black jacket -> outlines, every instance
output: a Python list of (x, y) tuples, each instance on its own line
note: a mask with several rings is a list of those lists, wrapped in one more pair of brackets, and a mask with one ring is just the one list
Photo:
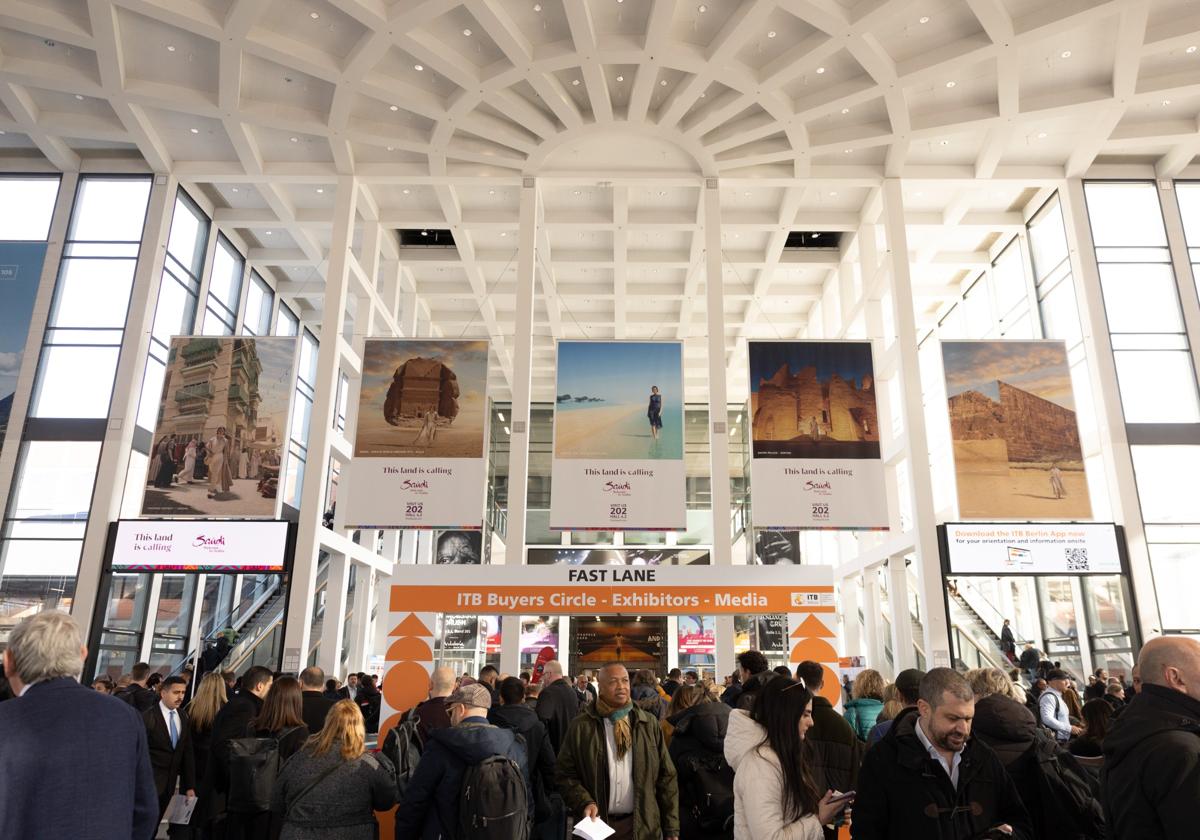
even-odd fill
[(813, 724), (805, 736), (805, 746), (812, 759), (811, 770), (814, 781), (821, 792), (830, 789), (841, 791), (856, 790), (859, 771), (866, 745), (857, 736), (853, 728), (832, 706), (829, 700), (819, 694), (813, 696), (812, 707)]
[(721, 696), (720, 700), (732, 708), (737, 708), (738, 701), (743, 690), (743, 687), (740, 681), (733, 683), (725, 688)]
[(1040, 661), (1040, 654), (1035, 647), (1023, 650), (1019, 656), (1018, 662), (1021, 669), (1028, 672), (1037, 669)]
[(713, 835), (704, 833), (697, 822), (694, 809), (702, 808), (706, 803), (696, 801), (695, 787), (692, 783), (690, 763), (686, 760), (688, 756), (699, 755), (724, 760), (724, 742), (732, 709), (723, 702), (702, 702), (667, 718), (674, 727), (668, 752), (676, 767), (678, 776), (680, 837), (686, 838), (728, 837), (728, 833)]
[(436, 729), (450, 728), (451, 722), (445, 704), (445, 696), (428, 698), (418, 704), (415, 709), (418, 720), (418, 734), (423, 744), (427, 742), (432, 732)]
[(779, 676), (772, 671), (767, 671), (752, 675), (742, 685), (742, 689), (739, 693), (734, 708), (750, 711), (758, 692), (769, 680)]
[(159, 698), (155, 691), (137, 684), (131, 684), (113, 695), (133, 706), (140, 714), (157, 705)]
[[(395, 840), (437, 840), (456, 836), (463, 775), (467, 767), (495, 755), (505, 755), (518, 764), (525, 778), (528, 790), (530, 776), (525, 747), (518, 735), (511, 730), (490, 725), (477, 718), (469, 718), (458, 726), (435, 730), (424, 750), (395, 816)], [(533, 796), (528, 796), (531, 825), (533, 820)]]
[[(261, 708), (263, 701), (248, 691), (243, 690), (234, 695), (215, 717), (213, 724), (206, 784), (206, 788), (223, 794), (228, 788), (227, 768), (229, 740), (246, 737), (247, 729)], [(215, 809), (213, 814), (223, 810), (223, 803), (214, 803)]]
[(326, 717), (335, 702), (325, 697), (321, 691), (304, 690), (302, 694), (302, 717), (310, 733), (315, 735), (323, 729)]
[(555, 765), (556, 757), (548, 737), (545, 726), (532, 709), (522, 704), (493, 706), (488, 715), (489, 723), (517, 732), (525, 742), (536, 812), (539, 819), (550, 812), (550, 804), (546, 794), (555, 789)]
[(550, 742), (556, 756), (560, 753), (563, 740), (572, 720), (578, 715), (581, 707), (579, 696), (572, 684), (563, 678), (543, 688), (539, 695), (536, 710), (538, 717), (545, 723)]
[(147, 743), (156, 791), (160, 802), (160, 811), (164, 810), (175, 790), (175, 781), (179, 780), (179, 791), (185, 791), (196, 788), (196, 773), (194, 747), (192, 739), (190, 722), (182, 710), (177, 711), (176, 721), (178, 738), (175, 747), (171, 746), (169, 728), (158, 705), (142, 713), (147, 733)]
[(850, 835), (856, 840), (972, 840), (994, 826), (1006, 823), (1012, 827), (1015, 840), (1034, 840), (1029, 818), (1013, 783), (996, 754), (977, 738), (969, 738), (962, 754), (956, 790), (941, 765), (930, 756), (914, 732), (918, 717), (916, 709), (906, 709), (898, 716), (887, 735), (866, 754), (858, 781)]
[(1182, 840), (1195, 837), (1198, 830), (1198, 804), (1200, 800), (1200, 702), (1182, 693), (1155, 685), (1144, 684), (1140, 693), (1130, 702), (1104, 739), (1105, 762), (1101, 772), (1102, 797), (1112, 840)]

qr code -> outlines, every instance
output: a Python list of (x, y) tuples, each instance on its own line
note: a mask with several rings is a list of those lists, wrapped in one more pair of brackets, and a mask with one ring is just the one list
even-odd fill
[(1086, 548), (1065, 548), (1065, 557), (1068, 571), (1090, 571), (1087, 549)]

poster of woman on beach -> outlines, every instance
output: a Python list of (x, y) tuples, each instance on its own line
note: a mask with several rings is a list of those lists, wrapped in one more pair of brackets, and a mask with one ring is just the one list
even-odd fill
[(561, 341), (558, 345), (558, 360), (554, 455), (558, 458), (589, 459), (636, 459), (669, 460), (683, 457), (682, 346), (676, 342), (615, 342)]

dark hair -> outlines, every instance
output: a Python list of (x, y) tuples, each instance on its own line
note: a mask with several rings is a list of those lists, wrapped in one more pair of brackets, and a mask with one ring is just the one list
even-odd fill
[(149, 675), (146, 680), (146, 688), (153, 688), (159, 685), (162, 681), (162, 675), (156, 672)]
[(531, 680), (531, 676), (530, 672), (522, 671), (519, 675), (518, 679), (524, 683), (529, 683)]
[(139, 662), (134, 665), (130, 672), (134, 682), (139, 682), (145, 680), (150, 672), (150, 667), (148, 663), (144, 662)]
[(174, 685), (182, 685), (186, 686), (188, 682), (186, 679), (178, 675), (172, 675), (161, 681), (160, 690), (165, 690)]
[(799, 732), (799, 722), (814, 697), (802, 684), (789, 678), (775, 677), (762, 687), (749, 713), (751, 718), (766, 730), (766, 737), (760, 747), (767, 744), (774, 751), (779, 762), (783, 778), (781, 807), (784, 820), (788, 822), (798, 820), (806, 814), (816, 814), (820, 797), (808, 767), (808, 760), (803, 750), (804, 744)]
[(657, 684), (657, 680), (653, 671), (646, 669), (639, 669), (632, 674), (631, 685), (640, 685), (654, 688)]
[(796, 668), (795, 674), (797, 678), (803, 681), (807, 690), (815, 694), (821, 687), (824, 681), (824, 670), (821, 664), (811, 660), (805, 660), (799, 664)]
[(974, 694), (970, 685), (965, 678), (954, 669), (940, 667), (929, 670), (921, 681), (919, 692), (920, 698), (934, 708), (940, 706), (945, 700), (945, 696), (948, 692), (952, 697), (962, 701), (974, 701)]
[(299, 675), (299, 679), (303, 687), (319, 689), (325, 681), (324, 671), (320, 667), (314, 666), (309, 666), (301, 671)]
[(792, 671), (787, 665), (776, 666), (773, 670), (776, 673), (780, 675), (788, 678), (792, 678)]
[(740, 667), (752, 675), (767, 671), (769, 667), (766, 658), (760, 651), (754, 650), (748, 650), (738, 655), (737, 660)]
[(681, 676), (681, 670), (678, 668), (672, 668), (668, 673), (668, 677), (673, 679)]
[(299, 681), (293, 677), (283, 677), (273, 682), (260, 711), (254, 720), (255, 729), (276, 733), (289, 727), (304, 725), (302, 692)]
[(1102, 742), (1108, 731), (1113, 712), (1112, 707), (1107, 701), (1101, 698), (1097, 698), (1086, 702), (1082, 707), (1082, 718), (1086, 731), (1086, 735), (1098, 742)]
[(486, 676), (492, 674), (498, 674), (498, 670), (494, 666), (489, 664), (484, 666), (479, 673), (479, 679), (483, 680), (482, 679)]
[(518, 705), (524, 701), (525, 691), (525, 685), (518, 677), (509, 677), (500, 682), (498, 689), (498, 694), (505, 705)]
[(325, 681), (325, 691), (337, 691), (337, 683), (335, 679), (330, 678)]
[(263, 666), (257, 665), (248, 669), (241, 678), (240, 684), (242, 689), (251, 691), (266, 682), (273, 679), (273, 674), (271, 670)]
[(686, 674), (686, 676), (698, 680), (699, 676), (697, 672), (693, 670), (689, 670)]
[(1069, 679), (1068, 673), (1056, 667), (1047, 672), (1045, 677), (1048, 682), (1053, 680), (1062, 679)]

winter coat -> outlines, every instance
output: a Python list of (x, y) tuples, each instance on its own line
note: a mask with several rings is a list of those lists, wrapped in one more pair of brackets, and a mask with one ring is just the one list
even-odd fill
[(871, 730), (875, 725), (883, 706), (882, 701), (874, 698), (856, 698), (845, 703), (843, 716), (853, 729), (859, 739), (865, 742), (868, 738)]
[(546, 795), (555, 788), (555, 755), (545, 728), (533, 709), (524, 705), (506, 705), (492, 707), (488, 715), (490, 723), (517, 732), (524, 740), (528, 757), (536, 813), (539, 819), (549, 813), (550, 805)]
[[(679, 837), (678, 796), (676, 770), (667, 751), (659, 720), (635, 705), (629, 713), (633, 734), (632, 754), (635, 803), (633, 840), (658, 840), (662, 837)], [(609, 788), (607, 750), (604, 721), (593, 704), (589, 704), (571, 724), (558, 755), (556, 779), (569, 815), (577, 822), (587, 805), (596, 803), (601, 819), (608, 819)]]
[(726, 759), (735, 772), (734, 781), (735, 807), (734, 840), (823, 840), (823, 829), (816, 814), (807, 814), (797, 821), (786, 820), (783, 811), (783, 775), (779, 759), (767, 742), (766, 730), (751, 719), (747, 710), (736, 710), (729, 716), (728, 729), (724, 744), (724, 752)]
[(1182, 693), (1156, 685), (1143, 684), (1142, 688), (1112, 725), (1103, 742), (1105, 762), (1101, 771), (1102, 799), (1112, 840), (1182, 840), (1195, 837), (1197, 832), (1197, 805), (1200, 801), (1200, 702)]
[(720, 700), (732, 708), (736, 708), (740, 697), (743, 691), (743, 687), (740, 681), (733, 683), (724, 689)]
[[(367, 753), (352, 761), (346, 761), (337, 749), (316, 757), (310, 750), (303, 749), (288, 759), (281, 769), (272, 793), (272, 810), (283, 817), (281, 840), (373, 840), (378, 829), (374, 812), (389, 809), (395, 802), (395, 778), (386, 758)], [(335, 767), (328, 776), (317, 783), (322, 774)], [(306, 794), (304, 790), (315, 783)]]
[(813, 724), (806, 734), (806, 743), (812, 758), (811, 770), (815, 784), (822, 793), (828, 789), (843, 791), (855, 790), (865, 747), (847, 721), (834, 710), (829, 700), (820, 695), (814, 695), (812, 703)]
[(696, 823), (693, 808), (705, 804), (691, 800), (688, 783), (686, 758), (691, 755), (724, 757), (724, 745), (731, 709), (722, 702), (702, 702), (669, 717), (668, 721), (674, 728), (668, 749), (679, 775), (679, 799), (681, 830), (681, 837), (686, 839), (707, 837)]
[[(406, 790), (404, 798), (396, 812), (395, 825), (395, 840), (439, 840), (456, 836), (460, 810), (462, 781), (467, 768), (495, 755), (506, 756), (519, 766), (524, 777), (527, 791), (531, 790), (529, 766), (525, 746), (519, 736), (511, 730), (487, 724), (483, 719), (472, 717), (453, 727), (433, 730)], [(533, 823), (534, 796), (528, 794), (529, 822)]]
[(741, 691), (738, 695), (734, 708), (749, 710), (752, 706), (757, 694), (766, 683), (779, 675), (770, 670), (753, 675), (743, 683)]
[(563, 678), (542, 688), (538, 697), (536, 711), (537, 715), (544, 723), (556, 756), (561, 750), (562, 743), (570, 724), (579, 713), (581, 705), (580, 698), (573, 685), (567, 679)]
[(867, 752), (859, 776), (851, 826), (852, 840), (972, 840), (996, 825), (1006, 823), (1012, 827), (1014, 840), (1034, 840), (1029, 816), (998, 756), (978, 738), (968, 738), (959, 767), (959, 782), (956, 790), (941, 764), (930, 756), (914, 731), (919, 717), (915, 708), (902, 711), (885, 737)]

